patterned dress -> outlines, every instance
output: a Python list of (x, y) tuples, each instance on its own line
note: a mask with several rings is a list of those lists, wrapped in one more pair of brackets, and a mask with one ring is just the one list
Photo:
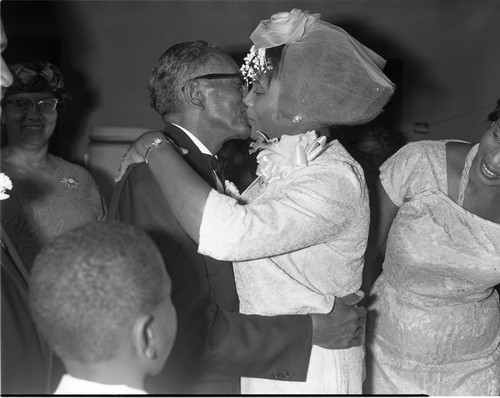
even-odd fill
[[(369, 219), (368, 193), (361, 168), (336, 140), (328, 145), (322, 153), (306, 166), (292, 166), (266, 184), (260, 177), (246, 190), (242, 199), (248, 205), (238, 206), (236, 200), (211, 191), (206, 204), (201, 227), (199, 251), (212, 257), (234, 261), (234, 271), (240, 303), (240, 313), (266, 315), (324, 313), (331, 311), (336, 296), (341, 297), (357, 291), (360, 287), (364, 252), (366, 247)], [(343, 350), (327, 350), (313, 345), (306, 383), (250, 378), (242, 378), (242, 394), (361, 394), (363, 373), (364, 353), (362, 346)], [(281, 140), (298, 141), (300, 136), (283, 136)]]
[[(375, 303), (369, 308), (369, 323), (367, 328), (368, 368), (367, 393), (382, 394), (475, 395), (498, 395), (500, 391), (500, 316), (498, 295), (494, 286), (500, 282), (500, 225), (472, 214), (462, 207), (463, 199), (468, 179), (468, 167), (464, 167), (458, 203), (448, 197), (446, 162), (446, 141), (425, 141), (405, 146), (381, 167), (381, 181), (387, 194), (399, 208), (389, 233), (383, 271), (370, 292)], [(471, 164), (477, 150), (476, 145), (469, 154), (466, 164)]]
[(75, 164), (59, 159), (60, 163), (53, 175), (48, 179), (41, 181), (35, 181), (18, 174), (14, 168), (2, 162), (2, 171), (12, 180), (13, 188), (9, 193), (11, 197), (1, 202), (1, 224), (11, 239), (19, 255), (28, 268), (31, 269), (35, 256), (46, 242), (53, 237), (67, 230), (93, 220), (100, 221), (104, 219), (107, 211), (105, 202), (95, 182), (87, 170)]

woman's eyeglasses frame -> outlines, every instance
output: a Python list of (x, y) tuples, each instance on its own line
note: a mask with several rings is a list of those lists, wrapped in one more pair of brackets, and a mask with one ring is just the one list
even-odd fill
[(4, 104), (11, 104), (15, 105), (17, 111), (23, 114), (27, 114), (33, 110), (36, 105), (39, 112), (45, 114), (51, 114), (55, 112), (60, 99), (53, 97), (47, 97), (49, 98), (44, 98), (37, 101), (33, 101), (29, 99), (25, 98), (12, 99), (12, 100), (7, 99), (2, 102)]

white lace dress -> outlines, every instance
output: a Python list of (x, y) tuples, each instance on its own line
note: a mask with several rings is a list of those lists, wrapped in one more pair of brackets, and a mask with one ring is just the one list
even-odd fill
[[(216, 258), (233, 261), (241, 312), (247, 314), (273, 315), (286, 314), (326, 313), (331, 310), (336, 296), (341, 297), (357, 291), (360, 286), (369, 222), (368, 195), (362, 169), (337, 141), (328, 144), (321, 154), (307, 165), (280, 167), (266, 180), (260, 177), (243, 195), (243, 201), (250, 204), (241, 207), (235, 199), (221, 195), (212, 190), (207, 201), (201, 226), (199, 252)], [(249, 378), (242, 378), (242, 394), (360, 394), (363, 374), (364, 352), (362, 346), (343, 350), (327, 350), (314, 346), (312, 350), (307, 382), (294, 382)], [(283, 136), (280, 143), (293, 143), (301, 140), (301, 136)], [(283, 159), (289, 155), (288, 149), (282, 149)]]
[[(483, 219), (465, 210), (460, 202), (456, 203), (447, 196), (446, 141), (427, 141), (407, 145), (381, 166), (381, 182), (392, 201), (400, 207), (389, 233), (383, 271), (372, 288), (371, 295), (375, 301), (369, 309), (369, 323), (367, 329), (368, 367), (367, 392), (375, 394), (483, 395), (500, 395), (500, 315), (498, 295), (494, 286), (500, 282), (500, 224)], [(464, 194), (469, 175), (465, 169), (461, 190)], [(471, 152), (467, 162), (472, 163), (476, 147)]]

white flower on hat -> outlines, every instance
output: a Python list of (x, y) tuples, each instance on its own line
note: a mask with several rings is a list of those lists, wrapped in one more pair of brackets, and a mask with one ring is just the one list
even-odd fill
[(303, 36), (307, 27), (315, 22), (320, 18), (320, 14), (309, 14), (307, 10), (305, 11), (293, 8), (290, 12), (280, 12), (273, 15), (270, 20), (263, 20), (255, 30), (250, 37), (256, 48), (266, 48), (275, 47), (284, 44), (295, 42)]
[(265, 73), (273, 67), (266, 55), (266, 48), (275, 47), (284, 44), (292, 43), (303, 37), (307, 27), (313, 24), (320, 18), (320, 14), (313, 14), (309, 15), (308, 10), (304, 11), (297, 9), (293, 9), (289, 12), (280, 12), (275, 14), (268, 20), (263, 20), (250, 36), (250, 40), (254, 43), (244, 60), (244, 63), (241, 69), (243, 76), (248, 83), (252, 83), (259, 74)]

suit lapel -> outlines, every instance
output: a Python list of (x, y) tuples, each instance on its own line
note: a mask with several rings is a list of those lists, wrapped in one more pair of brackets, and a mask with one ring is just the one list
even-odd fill
[(213, 171), (212, 166), (208, 159), (198, 148), (188, 136), (179, 128), (167, 122), (163, 131), (166, 135), (174, 141), (177, 145), (186, 149), (189, 151), (184, 157), (189, 165), (213, 188), (216, 189), (216, 184), (213, 177)]

